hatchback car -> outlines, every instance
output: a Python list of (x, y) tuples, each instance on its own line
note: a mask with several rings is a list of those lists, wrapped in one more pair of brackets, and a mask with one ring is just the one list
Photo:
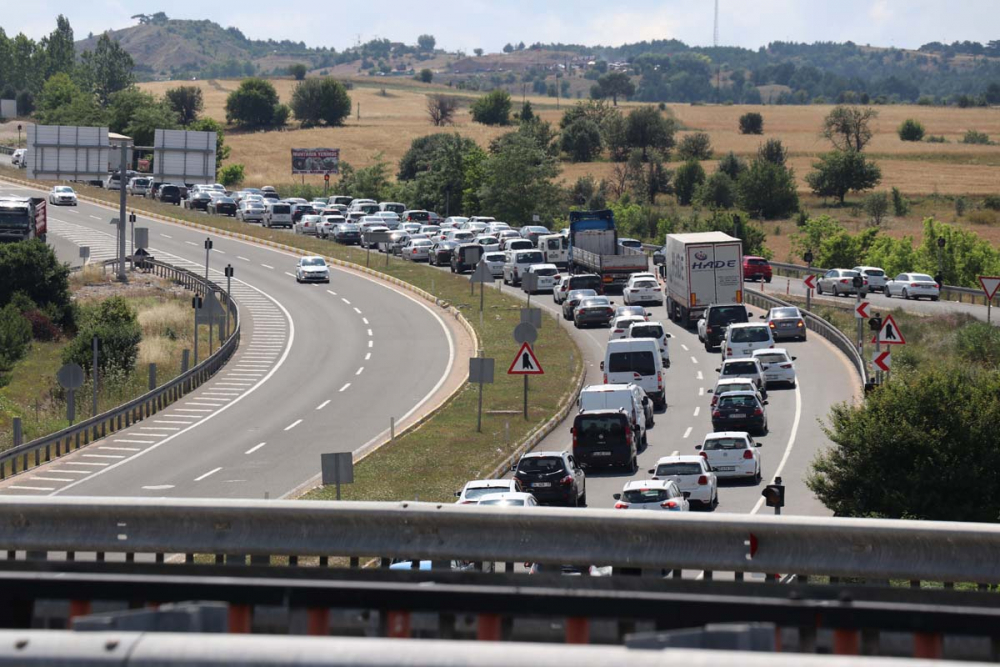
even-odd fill
[(675, 482), (663, 480), (637, 480), (628, 482), (623, 489), (622, 493), (617, 493), (613, 496), (616, 501), (614, 508), (625, 510), (648, 510), (674, 512), (687, 512), (690, 508), (690, 504)]
[(360, 244), (361, 237), (360, 228), (357, 224), (343, 222), (333, 227), (332, 236), (335, 242), (346, 245), (356, 245)]
[(562, 313), (565, 320), (572, 320), (575, 308), (579, 305), (582, 300), (586, 298), (598, 297), (598, 293), (592, 289), (578, 289), (570, 292), (564, 299), (562, 306)]
[(746, 307), (741, 304), (714, 304), (709, 306), (697, 324), (698, 340), (703, 343), (706, 351), (712, 351), (714, 347), (718, 346), (723, 342), (728, 327), (735, 323), (746, 323), (749, 319)]
[(603, 283), (601, 277), (595, 274), (581, 274), (577, 275), (567, 274), (563, 274), (553, 291), (553, 299), (556, 304), (560, 304), (564, 302), (569, 294), (572, 290), (588, 289), (592, 290), (599, 294), (603, 293)]
[(728, 359), (722, 362), (722, 366), (715, 370), (720, 373), (720, 379), (748, 379), (754, 382), (761, 394), (766, 398), (766, 381), (759, 360), (752, 358), (744, 358)]
[(656, 280), (644, 277), (637, 280), (632, 278), (623, 290), (623, 302), (628, 305), (637, 304), (654, 303), (661, 306), (663, 302), (663, 295)]
[(758, 450), (759, 446), (747, 432), (716, 432), (706, 436), (702, 444), (695, 446), (719, 479), (727, 478), (750, 479), (757, 483), (761, 481), (761, 458)]
[(796, 372), (794, 364), (796, 357), (791, 356), (785, 348), (775, 348), (774, 349), (754, 351), (753, 357), (759, 361), (763, 370), (767, 385), (784, 384), (793, 388), (796, 384)]
[(216, 196), (209, 202), (206, 210), (209, 214), (218, 215), (224, 215), (232, 217), (236, 217), (237, 207), (236, 202), (232, 197), (226, 196)]
[(743, 272), (745, 281), (759, 281), (769, 283), (772, 281), (772, 268), (767, 259), (755, 256), (743, 256)]
[(428, 259), (428, 263), (433, 266), (445, 266), (449, 265), (451, 256), (454, 249), (458, 244), (453, 241), (439, 240), (432, 245)]
[(805, 319), (798, 307), (778, 307), (770, 309), (766, 315), (760, 316), (768, 326), (774, 340), (785, 339), (797, 339), (803, 341), (807, 341), (807, 329)]
[[(346, 219), (338, 213), (323, 213), (320, 220), (316, 225), (316, 235), (322, 239), (326, 239), (332, 237), (337, 226), (346, 223)], [(359, 233), (359, 241), (360, 239), (360, 227), (355, 225)]]
[(856, 266), (853, 270), (858, 272), (864, 276), (868, 282), (868, 287), (869, 291), (876, 291), (885, 292), (885, 286), (887, 281), (887, 277), (884, 270), (880, 267), (864, 266)]
[(483, 496), (499, 493), (511, 493), (520, 491), (520, 483), (515, 479), (486, 479), (482, 480), (474, 480), (467, 482), (461, 491), (455, 492), (457, 499), (456, 504), (474, 504)]
[(209, 193), (201, 191), (192, 193), (183, 203), (183, 207), (192, 210), (199, 210), (206, 211), (212, 200), (212, 198)]
[(553, 264), (536, 264), (530, 266), (526, 269), (522, 278), (522, 287), (525, 283), (523, 278), (529, 274), (534, 274), (537, 278), (536, 290), (532, 293), (545, 292), (551, 292), (554, 288), (559, 277), (559, 269)]
[(295, 234), (317, 236), (318, 234), (318, 226), (322, 221), (322, 216), (314, 214), (308, 214), (301, 217), (298, 221), (294, 223), (293, 229)]
[(636, 323), (646, 323), (645, 317), (632, 314), (617, 316), (612, 320), (609, 338), (609, 340), (616, 340), (628, 337), (629, 328)]
[(649, 470), (653, 480), (671, 481), (676, 483), (682, 493), (684, 493), (690, 504), (705, 509), (714, 509), (718, 504), (718, 479), (705, 458), (700, 456), (684, 455), (674, 455), (660, 458), (657, 462), (655, 468)]
[(505, 255), (500, 252), (494, 252), (492, 253), (486, 253), (482, 258), (486, 263), (494, 279), (502, 278), (503, 272), (503, 268), (505, 261)]
[(245, 199), (238, 205), (236, 219), (245, 222), (256, 222), (260, 223), (263, 221), (266, 209), (262, 202), (254, 200)]
[(719, 396), (718, 401), (713, 407), (711, 417), (713, 429), (717, 431), (742, 430), (751, 431), (759, 435), (767, 435), (768, 427), (766, 408), (767, 400), (761, 401), (756, 392), (736, 392), (730, 391)]
[(774, 348), (774, 342), (769, 325), (754, 322), (733, 324), (728, 328), (725, 339), (720, 347), (723, 359), (749, 357), (757, 350)]
[[(717, 404), (719, 396), (725, 393), (733, 391), (750, 391), (760, 393), (759, 388), (753, 379), (745, 378), (720, 378), (713, 389), (708, 390), (708, 393), (712, 395), (711, 406), (713, 407)], [(762, 395), (760, 400), (763, 401)]]
[(826, 293), (836, 296), (858, 294), (859, 288), (854, 285), (854, 277), (861, 277), (860, 293), (863, 298), (868, 292), (866, 279), (858, 272), (850, 269), (832, 269), (817, 280), (816, 292), (820, 295)]
[(538, 503), (536, 499), (531, 493), (515, 492), (510, 492), (506, 493), (494, 493), (483, 496), (478, 500), (477, 505), (482, 506), (513, 507), (537, 507)]
[(573, 317), (575, 328), (581, 328), (594, 325), (604, 327), (609, 326), (614, 315), (613, 303), (607, 297), (599, 296), (594, 296), (582, 300), (573, 312)]
[(577, 464), (572, 454), (568, 452), (540, 451), (524, 454), (514, 469), (514, 478), (519, 481), (525, 491), (530, 492), (541, 504), (554, 504), (572, 506), (586, 505), (586, 481), (584, 472)]
[(908, 300), (913, 299), (928, 298), (932, 301), (938, 301), (940, 296), (940, 288), (934, 279), (930, 275), (915, 273), (905, 273), (897, 275), (893, 280), (886, 282), (885, 295), (888, 299), (897, 296)]
[(302, 257), (298, 262), (296, 272), (296, 279), (298, 283), (307, 282), (319, 282), (330, 283), (330, 275), (329, 268), (322, 257), (314, 256)]

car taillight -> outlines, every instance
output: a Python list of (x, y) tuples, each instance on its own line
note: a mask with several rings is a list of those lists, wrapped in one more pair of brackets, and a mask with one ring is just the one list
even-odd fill
[(608, 375), (609, 374), (605, 373), (603, 375), (603, 384), (608, 384)]
[(566, 476), (560, 480), (560, 484), (564, 486), (572, 485), (573, 481), (573, 477), (570, 475)]
[(788, 363), (790, 364), (782, 364), (781, 363), (780, 368), (785, 369), (790, 369), (792, 368), (792, 364)]
[(657, 372), (657, 377), (658, 389), (662, 389), (663, 387), (662, 376), (662, 372)]
[(607, 314), (613, 316), (614, 314), (614, 310), (609, 308), (608, 310), (607, 308)]
[(616, 502), (615, 506), (613, 507), (616, 509), (626, 509), (630, 506), (626, 503), (620, 502)]
[(575, 450), (578, 446), (578, 443), (577, 432), (576, 428), (572, 428), (571, 430), (572, 434), (572, 446)]
[(708, 334), (712, 333), (712, 327), (710, 326), (706, 326), (706, 333)]
[(763, 410), (760, 408), (755, 408), (754, 412), (754, 416), (762, 416), (763, 414)]
[(674, 509), (678, 507), (678, 504), (672, 500), (661, 502), (660, 506), (667, 509)]
[(627, 425), (625, 429), (626, 445), (631, 447), (632, 443), (632, 429)]
[(707, 476), (703, 475), (698, 477), (698, 485), (706, 485), (708, 484), (708, 480)]
[(721, 411), (717, 410), (713, 410), (712, 415), (713, 418), (719, 418), (723, 415), (721, 415)]
[(750, 450), (745, 450), (743, 456), (744, 460), (749, 460), (753, 459), (753, 452)]
[(840, 280), (841, 284), (849, 284), (849, 281), (846, 279), (842, 279)]
[(769, 325), (770, 328), (773, 329), (775, 328), (775, 324), (774, 322), (770, 322)]
[(701, 453), (700, 451), (700, 456), (706, 459), (708, 458), (707, 455), (708, 454), (704, 451), (702, 451)]
[(711, 407), (715, 407), (717, 403), (718, 399), (718, 397), (717, 396), (713, 396), (711, 403)]
[(910, 287), (920, 287), (920, 284), (918, 283), (911, 283)]
[(804, 327), (804, 322), (800, 320), (797, 323), (797, 327), (801, 328)]
[(412, 254), (417, 254), (417, 249), (413, 249), (412, 252)]
[(615, 329), (614, 332), (616, 334), (624, 333), (624, 329)]
[(726, 356), (730, 356), (734, 353), (733, 352), (732, 348), (728, 347), (727, 346), (726, 352)]

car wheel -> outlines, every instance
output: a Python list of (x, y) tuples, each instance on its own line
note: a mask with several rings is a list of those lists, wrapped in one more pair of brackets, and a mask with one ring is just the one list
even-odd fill
[(637, 457), (633, 457), (630, 464), (630, 470), (631, 474), (634, 474), (638, 472), (638, 464)]
[(769, 284), (772, 282), (772, 278), (771, 277), (767, 277), (766, 279), (765, 277), (765, 282)]
[(762, 479), (762, 474), (760, 468), (758, 467), (756, 474), (754, 478), (754, 483), (759, 485), (761, 483)]
[(586, 490), (585, 488), (583, 494), (578, 498), (576, 506), (580, 506), (587, 507), (587, 497)]
[(910, 300), (907, 289), (903, 289), (901, 295), (904, 300)]

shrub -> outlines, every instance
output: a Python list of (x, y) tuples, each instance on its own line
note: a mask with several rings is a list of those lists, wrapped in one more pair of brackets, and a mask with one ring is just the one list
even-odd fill
[(112, 369), (124, 372), (131, 372), (134, 367), (143, 335), (135, 312), (123, 298), (115, 296), (107, 299), (96, 306), (87, 309), (82, 317), (83, 323), (78, 334), (64, 349), (62, 355), (62, 363), (77, 363), (89, 372), (92, 370), (92, 337), (97, 336), (99, 340), (99, 366), (102, 373)]
[(697, 161), (692, 160), (687, 162), (677, 169), (674, 180), (674, 187), (679, 205), (685, 206), (691, 204), (698, 189), (706, 179), (705, 171)]
[(939, 136), (931, 135), (927, 137), (927, 142), (930, 143), (941, 144), (948, 143), (948, 140), (943, 136)]
[(925, 128), (919, 121), (912, 119), (906, 119), (899, 127), (897, 131), (900, 139), (909, 142), (918, 142), (922, 140), (925, 134)]
[(30, 325), (33, 339), (38, 341), (47, 342), (58, 339), (60, 335), (59, 329), (54, 325), (49, 317), (38, 309), (26, 311), (23, 315)]
[(764, 128), (764, 123), (762, 115), (756, 112), (750, 112), (743, 115), (739, 118), (739, 130), (741, 134), (748, 135), (759, 135), (763, 134)]
[(510, 125), (511, 99), (509, 93), (501, 89), (496, 89), (475, 101), (471, 108), (473, 121), (486, 125)]
[(35, 304), (47, 312), (51, 309), (62, 328), (72, 327), (74, 312), (70, 300), (68, 268), (58, 260), (52, 248), (38, 240), (0, 245), (0, 304), (11, 303), (19, 292), (27, 298), (26, 304), (20, 304), (19, 309), (32, 310)]
[(703, 206), (714, 209), (729, 209), (734, 206), (736, 199), (736, 186), (734, 180), (724, 172), (718, 171), (706, 180), (698, 189), (695, 199)]
[(989, 136), (986, 133), (975, 130), (968, 130), (962, 138), (961, 143), (965, 144), (984, 145), (990, 145), (991, 143)]
[(312, 78), (299, 83), (294, 90), (291, 102), (291, 108), (304, 127), (309, 127), (324, 123), (331, 126), (341, 125), (350, 115), (352, 107), (351, 99), (340, 82), (331, 78)]
[(599, 154), (602, 148), (602, 141), (600, 129), (594, 121), (587, 118), (579, 118), (566, 127), (563, 131), (561, 137), (561, 146), (563, 151), (567, 153), (573, 162), (590, 162)]
[(718, 164), (718, 171), (725, 174), (735, 181), (747, 168), (747, 166), (744, 160), (731, 151), (720, 160)]
[(35, 99), (33, 95), (30, 91), (24, 90), (17, 94), (16, 103), (18, 115), (24, 117), (31, 115), (35, 110)]
[(880, 227), (887, 217), (889, 212), (889, 196), (884, 192), (874, 192), (867, 195), (863, 202), (863, 208), (868, 218), (869, 224), (876, 227)]
[(681, 139), (677, 149), (678, 157), (682, 160), (707, 160), (711, 158), (712, 154), (711, 141), (709, 135), (703, 132), (698, 132), (686, 136)]
[(780, 166), (786, 165), (787, 157), (787, 150), (783, 145), (781, 141), (777, 139), (771, 139), (759, 146), (757, 155), (758, 160), (765, 161)]
[(988, 209), (995, 211), (1000, 211), (1000, 195), (989, 195), (984, 198), (983, 202), (983, 206)]
[[(288, 117), (287, 108), (279, 104), (279, 98), (273, 85), (264, 79), (253, 77), (242, 81), (238, 89), (229, 94), (226, 104), (226, 117), (228, 122), (251, 129), (279, 127), (285, 123)], [(282, 106), (286, 111), (281, 111)]]
[(305, 79), (307, 72), (307, 67), (303, 64), (297, 63), (288, 67), (288, 73), (296, 79), (296, 80), (301, 81)]
[(32, 327), (28, 320), (21, 313), (15, 304), (10, 303), (0, 310), (0, 369), (6, 370), (10, 368), (25, 355), (32, 339)]
[(984, 322), (975, 322), (967, 324), (959, 329), (956, 334), (955, 343), (959, 356), (968, 362), (981, 364), (995, 367), (1000, 365), (1000, 329)]
[(422, 68), (418, 73), (415, 78), (419, 81), (425, 83), (431, 83), (433, 79), (433, 71), (427, 68)]
[(967, 215), (967, 221), (971, 224), (986, 226), (996, 226), (1000, 220), (1000, 216), (998, 216), (997, 212), (992, 210), (974, 210)]
[(909, 214), (910, 207), (909, 203), (905, 198), (897, 187), (893, 187), (891, 191), (893, 210), (893, 214), (897, 217), (903, 217)]
[(243, 164), (236, 163), (228, 165), (220, 169), (218, 174), (219, 182), (223, 185), (227, 187), (240, 185), (245, 180), (245, 168)]
[(964, 216), (968, 206), (967, 200), (963, 197), (957, 197), (954, 203), (956, 215), (960, 217)]

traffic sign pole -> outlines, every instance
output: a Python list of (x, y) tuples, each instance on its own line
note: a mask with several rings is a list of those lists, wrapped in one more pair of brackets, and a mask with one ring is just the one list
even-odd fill
[(528, 398), (529, 382), (528, 375), (524, 375), (524, 390), (523, 394), (524, 398), (523, 407), (523, 414), (526, 421), (528, 420)]
[(986, 297), (987, 315), (987, 323), (991, 323), (991, 313), (992, 301), (1000, 286), (1000, 277), (983, 276), (979, 276), (979, 280)]

